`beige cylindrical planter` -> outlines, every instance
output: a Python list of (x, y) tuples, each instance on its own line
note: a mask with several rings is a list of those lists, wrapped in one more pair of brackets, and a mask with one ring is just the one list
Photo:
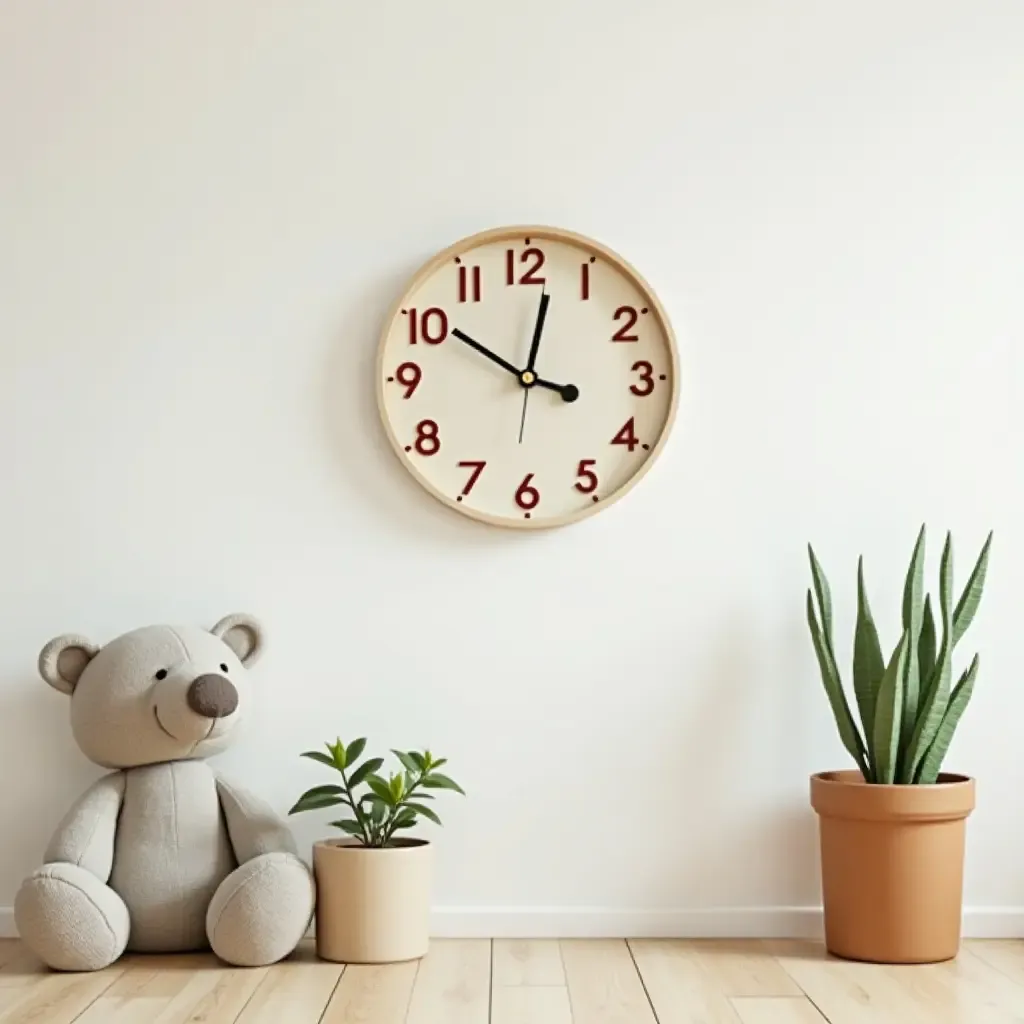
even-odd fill
[(975, 807), (975, 781), (963, 775), (942, 774), (935, 785), (875, 785), (865, 783), (859, 771), (822, 772), (811, 777), (811, 801), (819, 822), (826, 947), (831, 954), (848, 959), (895, 964), (928, 963), (954, 959), (960, 947), (966, 818)]
[(389, 848), (368, 848), (349, 840), (320, 841), (314, 844), (313, 859), (317, 890), (316, 923), (316, 947), (319, 957), (332, 962), (374, 964), (399, 962), (423, 957), (428, 952), (432, 870), (432, 847), (426, 841), (406, 839)]

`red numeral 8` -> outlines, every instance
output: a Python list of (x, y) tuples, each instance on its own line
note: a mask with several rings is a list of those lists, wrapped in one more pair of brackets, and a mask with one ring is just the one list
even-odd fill
[(439, 428), (437, 422), (426, 418), (416, 425), (416, 437), (413, 446), (418, 454), (425, 456), (434, 456), (440, 451), (441, 443), (439, 436)]

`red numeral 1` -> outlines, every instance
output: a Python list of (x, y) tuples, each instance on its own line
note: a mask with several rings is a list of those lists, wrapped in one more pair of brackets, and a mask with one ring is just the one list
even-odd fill
[(610, 442), (613, 445), (625, 445), (631, 453), (640, 442), (635, 434), (634, 425), (634, 417), (630, 417)]
[[(471, 268), (461, 265), (458, 269), (458, 302), (463, 303), (468, 301), (477, 302), (481, 301), (481, 269), (478, 265)], [(470, 280), (471, 282), (471, 297), (470, 294)]]
[(581, 493), (585, 494), (589, 494), (593, 492), (597, 489), (599, 483), (597, 474), (593, 470), (588, 467), (596, 466), (596, 460), (592, 459), (584, 459), (579, 462), (577, 473), (578, 482), (574, 484), (575, 489)]
[(430, 307), (420, 314), (416, 308), (410, 308), (407, 312), (409, 323), (409, 344), (416, 344), (420, 335), (427, 344), (436, 345), (442, 343), (448, 335), (448, 321), (446, 313), (438, 307)]
[(590, 269), (589, 263), (585, 263), (581, 265), (581, 300), (585, 301), (590, 299), (590, 277), (589, 273)]
[(465, 460), (457, 463), (457, 467), (471, 468), (472, 471), (457, 501), (463, 496), (469, 495), (475, 485), (486, 465), (486, 461)]

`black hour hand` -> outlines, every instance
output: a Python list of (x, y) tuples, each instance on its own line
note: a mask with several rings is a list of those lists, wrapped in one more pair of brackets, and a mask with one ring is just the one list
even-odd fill
[(457, 328), (454, 328), (451, 333), (455, 337), (518, 378), (520, 376), (520, 372), (516, 367)]
[(534, 382), (536, 386), (557, 392), (565, 402), (570, 403), (576, 401), (579, 396), (579, 389), (573, 384), (560, 385), (538, 377)]

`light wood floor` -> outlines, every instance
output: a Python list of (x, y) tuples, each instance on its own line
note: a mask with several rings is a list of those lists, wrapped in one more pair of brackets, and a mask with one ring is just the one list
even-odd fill
[(231, 970), (206, 955), (163, 957), (128, 956), (114, 967), (96, 974), (70, 975), (47, 972), (13, 940), (0, 940), (0, 1023), (17, 1024), (322, 1024), (824, 1024), (1005, 1024), (1024, 1021), (1024, 941), (968, 942), (957, 960), (943, 965), (898, 968), (848, 963), (828, 958), (818, 944), (801, 942), (624, 940), (571, 941), (437, 940), (423, 962), (383, 967), (343, 967), (318, 961), (309, 945), (285, 962), (268, 969)]

